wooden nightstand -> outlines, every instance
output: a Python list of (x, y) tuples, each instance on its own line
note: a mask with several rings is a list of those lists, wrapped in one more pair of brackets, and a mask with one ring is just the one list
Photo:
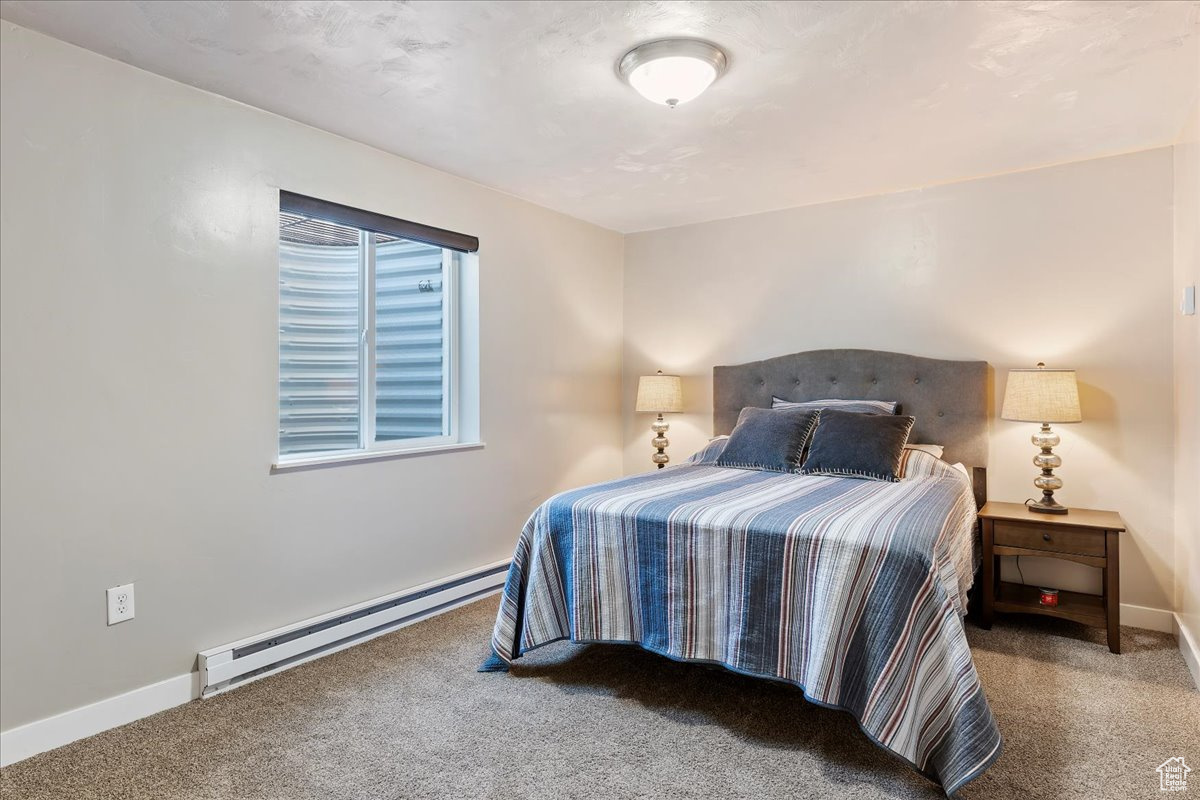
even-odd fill
[[(1124, 522), (1116, 512), (1072, 508), (1066, 516), (1030, 512), (1023, 504), (988, 502), (978, 514), (982, 522), (983, 552), (982, 627), (990, 628), (996, 612), (1039, 614), (1067, 619), (1107, 629), (1108, 648), (1114, 653), (1120, 653), (1119, 608), (1119, 534), (1125, 530)], [(1102, 569), (1102, 596), (1060, 591), (1056, 608), (1040, 605), (1038, 587), (1000, 581), (1000, 556), (1033, 556), (1068, 560)]]

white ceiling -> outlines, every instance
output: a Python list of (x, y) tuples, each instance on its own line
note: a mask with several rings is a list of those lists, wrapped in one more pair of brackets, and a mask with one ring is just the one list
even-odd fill
[[(146, 69), (386, 150), (622, 232), (637, 231), (928, 185), (1171, 144), (1177, 139), (1200, 84), (1200, 2), (509, 2), (21, 2), (2, 0), (0, 17)], [(706, 37), (729, 52), (730, 71), (699, 99), (673, 110), (648, 103), (614, 76), (614, 63), (628, 48), (645, 40), (678, 35)]]

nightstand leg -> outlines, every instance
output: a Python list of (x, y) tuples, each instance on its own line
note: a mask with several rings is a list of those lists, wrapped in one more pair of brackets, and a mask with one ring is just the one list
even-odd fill
[(996, 585), (997, 560), (994, 554), (993, 523), (991, 519), (984, 519), (982, 527), (983, 550), (982, 561), (983, 582), (981, 612), (981, 628), (990, 629), (992, 625), (994, 616), (994, 605)]
[(1119, 577), (1119, 536), (1117, 532), (1109, 531), (1106, 535), (1106, 566), (1104, 570), (1104, 586), (1106, 609), (1108, 646), (1111, 652), (1117, 654), (1121, 653), (1120, 636), (1120, 600)]

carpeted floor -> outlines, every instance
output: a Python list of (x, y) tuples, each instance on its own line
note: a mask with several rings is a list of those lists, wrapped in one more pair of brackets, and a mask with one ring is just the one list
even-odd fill
[[(497, 600), (491, 598), (210, 700), (189, 704), (0, 770), (0, 794), (6, 800), (29, 798), (117, 798), (330, 800), (380, 798), (939, 798), (942, 791), (867, 741), (847, 715), (806, 704), (798, 690), (745, 678), (716, 668), (678, 663), (626, 646), (552, 645), (524, 658), (509, 675), (474, 672), (484, 658)], [(1171, 636), (1125, 628), (1125, 654), (1110, 655), (1099, 632), (1060, 621), (1029, 618), (999, 622), (991, 632), (968, 627), (980, 675), (1006, 741), (1004, 754), (986, 774), (959, 792), (961, 798), (1148, 798), (1160, 796), (1155, 766), (1180, 754), (1197, 767), (1189, 793), (1200, 796), (1200, 701)]]

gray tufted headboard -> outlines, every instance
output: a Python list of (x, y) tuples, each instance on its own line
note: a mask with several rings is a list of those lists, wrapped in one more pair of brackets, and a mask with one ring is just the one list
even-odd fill
[(976, 475), (976, 496), (982, 498), (982, 468), (986, 467), (988, 452), (987, 414), (988, 362), (942, 360), (881, 351), (850, 349), (807, 351), (740, 365), (715, 367), (713, 375), (714, 407), (714, 435), (730, 433), (742, 408), (749, 406), (770, 408), (773, 395), (796, 402), (831, 398), (895, 400), (901, 404), (898, 413), (915, 416), (911, 442), (943, 444), (945, 460), (981, 470)]

